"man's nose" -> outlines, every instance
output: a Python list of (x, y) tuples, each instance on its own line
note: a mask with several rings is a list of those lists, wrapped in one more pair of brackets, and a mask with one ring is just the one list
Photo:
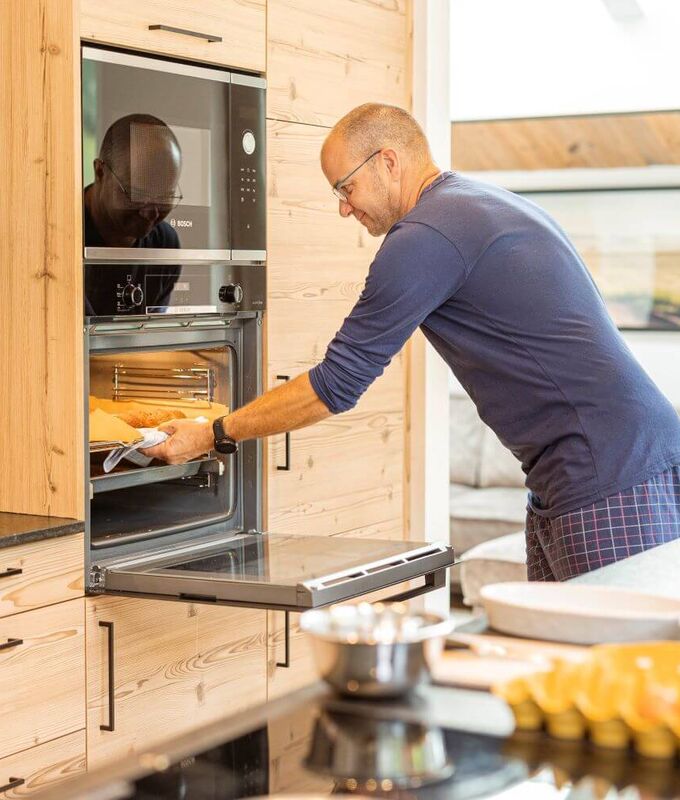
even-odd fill
[(344, 218), (348, 217), (352, 213), (353, 209), (352, 205), (348, 202), (339, 200), (339, 211), (340, 215)]
[(155, 222), (159, 216), (159, 212), (158, 207), (154, 205), (145, 206), (139, 210), (139, 214), (145, 219), (149, 222)]

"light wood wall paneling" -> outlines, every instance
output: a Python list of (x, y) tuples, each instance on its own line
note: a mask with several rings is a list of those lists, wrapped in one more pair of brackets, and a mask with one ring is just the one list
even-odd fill
[[(266, 0), (143, 0), (116, 0), (115, 4), (100, 0), (81, 0), (81, 23), (83, 39), (182, 58), (262, 72), (265, 68), (266, 50)], [(209, 35), (221, 37), (222, 41), (210, 41), (199, 36), (169, 30), (149, 30), (149, 26), (158, 24)]]
[(0, 619), (0, 639), (4, 644), (13, 639), (21, 642), (0, 651), (0, 695), (2, 702), (0, 733), (0, 756), (9, 755), (35, 746), (85, 727), (84, 618), (84, 599), (77, 599)]
[(83, 533), (67, 536), (0, 549), (0, 573), (16, 570), (21, 572), (2, 577), (0, 581), (0, 617), (83, 596)]
[[(268, 240), (269, 270), (268, 331), (269, 384), (275, 385), (277, 375), (297, 375), (322, 360), (327, 345), (358, 298), (380, 240), (372, 238), (354, 219), (342, 219), (317, 160), (327, 130), (321, 127), (269, 121), (268, 126)], [(397, 520), (403, 520), (404, 436), (404, 365), (401, 353), (351, 412), (331, 418), (315, 426), (291, 434), (291, 471), (277, 470), (283, 462), (284, 437), (273, 437), (269, 444), (268, 497), (270, 530), (322, 534), (347, 532), (369, 526), (378, 531), (381, 524), (393, 531)]]
[(381, 102), (405, 106), (409, 101), (407, 0), (336, 0), (332, 3), (315, 0), (267, 0), (267, 65), (268, 87), (267, 116), (276, 119), (331, 126), (350, 109), (364, 102)]
[[(194, 604), (107, 597), (87, 598), (87, 640), (88, 768), (137, 751), (263, 701), (266, 695), (266, 612)], [(100, 730), (100, 725), (109, 723), (107, 630), (99, 626), (100, 621), (113, 622), (115, 725), (114, 732)]]
[(81, 198), (79, 151), (79, 79), (77, 10), (75, 0), (0, 3), (0, 121), (3, 165), (0, 178), (0, 214), (4, 227), (0, 243), (0, 282), (3, 288), (3, 309), (0, 318), (0, 436), (3, 455), (0, 479), (0, 509), (4, 511), (83, 518), (82, 319), (80, 206)]
[(635, 167), (655, 165), (680, 164), (680, 111), (669, 112), (468, 122), (454, 122), (452, 126), (452, 168), (463, 171), (502, 170), (527, 170), (573, 168)]
[[(3, 800), (18, 800), (51, 788), (65, 781), (83, 775), (86, 769), (86, 735), (84, 730), (63, 736), (0, 760), (0, 785), (7, 785), (10, 777), (23, 779), (22, 784), (3, 793)], [(62, 797), (68, 797), (68, 793), (64, 790)]]

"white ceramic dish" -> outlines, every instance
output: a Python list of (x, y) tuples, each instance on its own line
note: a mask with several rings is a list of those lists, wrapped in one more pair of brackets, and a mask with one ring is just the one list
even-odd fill
[(608, 642), (622, 642), (661, 639), (677, 639), (680, 634), (680, 600), (644, 594), (622, 588), (535, 582), (509, 582), (486, 585), (481, 591), (481, 600), (493, 629), (518, 636), (587, 645)]

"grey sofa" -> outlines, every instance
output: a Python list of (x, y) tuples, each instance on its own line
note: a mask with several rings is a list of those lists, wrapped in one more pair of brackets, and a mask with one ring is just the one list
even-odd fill
[(461, 568), (452, 575), (452, 591), (462, 591), (463, 602), (476, 606), (480, 589), (485, 583), (526, 579), (526, 570), (523, 534), (527, 492), (520, 464), (479, 417), (471, 399), (459, 389), (452, 391), (450, 401), (450, 537), (456, 556), (462, 560)]

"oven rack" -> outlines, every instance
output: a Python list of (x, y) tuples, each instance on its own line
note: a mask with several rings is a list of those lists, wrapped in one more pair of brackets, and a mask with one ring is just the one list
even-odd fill
[(187, 367), (149, 367), (128, 365), (116, 362), (113, 366), (113, 386), (112, 399), (116, 401), (126, 401), (144, 399), (157, 399), (183, 401), (195, 401), (199, 400), (212, 402), (214, 398), (215, 382), (214, 368), (195, 366)]
[(201, 475), (217, 474), (221, 476), (224, 472), (224, 463), (216, 457), (207, 457), (177, 465), (166, 465), (143, 468), (132, 468), (122, 471), (90, 477), (91, 495), (132, 487)]

